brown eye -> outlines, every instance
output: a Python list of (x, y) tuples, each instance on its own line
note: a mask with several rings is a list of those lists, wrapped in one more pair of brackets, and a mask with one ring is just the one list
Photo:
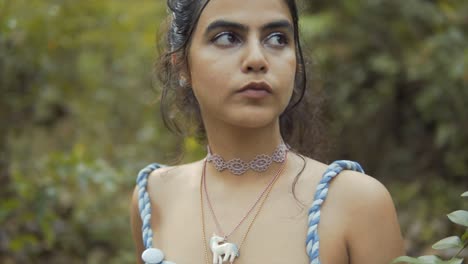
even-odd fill
[(273, 47), (283, 47), (288, 45), (289, 43), (287, 36), (281, 33), (273, 33), (266, 38), (265, 43), (267, 45)]
[(228, 32), (223, 32), (217, 35), (216, 35), (212, 41), (212, 43), (213, 43), (219, 46), (226, 47), (233, 46), (237, 44), (241, 43), (241, 41), (234, 33)]

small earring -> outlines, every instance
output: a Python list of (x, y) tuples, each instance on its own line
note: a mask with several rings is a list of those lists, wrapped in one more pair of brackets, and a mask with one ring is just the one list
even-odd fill
[(179, 86), (182, 87), (186, 87), (188, 82), (186, 81), (188, 80), (184, 77), (182, 75), (179, 79)]

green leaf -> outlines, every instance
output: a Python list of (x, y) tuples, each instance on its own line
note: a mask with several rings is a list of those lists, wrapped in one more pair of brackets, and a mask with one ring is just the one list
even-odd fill
[(400, 256), (392, 261), (391, 264), (398, 263), (409, 263), (422, 264), (421, 260), (419, 260), (416, 258), (405, 256)]
[(461, 196), (462, 197), (468, 197), (468, 191), (464, 192)]
[(463, 259), (455, 258), (453, 259), (452, 259), (446, 262), (446, 264), (461, 264), (463, 263)]
[(468, 228), (467, 228), (462, 236), (461, 241), (462, 239), (462, 241), (464, 244), (467, 240), (468, 242)]
[(452, 236), (443, 239), (439, 241), (432, 246), (433, 249), (442, 250), (446, 249), (450, 249), (454, 248), (459, 249), (463, 248), (463, 244), (461, 240), (458, 236)]
[(420, 263), (425, 264), (441, 264), (444, 262), (439, 257), (432, 255), (429, 255), (425, 256), (417, 257), (419, 258), (417, 259), (423, 261)]
[(392, 264), (396, 263), (400, 263), (421, 264), (454, 264), (458, 262), (451, 263), (453, 262), (448, 262), (444, 261), (438, 257), (433, 255), (427, 255), (425, 256), (421, 256), (417, 258), (410, 257), (406, 256), (402, 256), (395, 259), (390, 263)]
[(453, 223), (467, 227), (468, 227), (468, 211), (463, 210), (459, 210), (448, 214), (448, 217)]
[(425, 255), (427, 256), (422, 256), (418, 257), (418, 260), (429, 261), (438, 261), (442, 260), (438, 257), (433, 255)]

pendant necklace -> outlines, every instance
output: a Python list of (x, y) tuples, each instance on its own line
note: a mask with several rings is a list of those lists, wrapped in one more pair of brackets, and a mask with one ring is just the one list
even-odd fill
[[(287, 154), (287, 149), (286, 149), (282, 164), (272, 179), (256, 200), (238, 224), (234, 228), (232, 231), (227, 234), (224, 233), (215, 214), (211, 201), (208, 194), (206, 183), (206, 167), (207, 159), (204, 161), (200, 186), (200, 197), (202, 225), (203, 241), (206, 263), (209, 264), (208, 250), (207, 247), (204, 212), (204, 206), (203, 191), (205, 194), (210, 212), (215, 223), (217, 230), (221, 236), (213, 234), (209, 242), (211, 250), (213, 254), (213, 264), (221, 264), (227, 261), (232, 264), (237, 257), (239, 257), (239, 251), (256, 219), (269, 195), (274, 185), (285, 167)], [(228, 242), (228, 238), (233, 232), (237, 230), (240, 226), (247, 218), (258, 204), (259, 206), (248, 226), (247, 230), (243, 236), (239, 245)]]

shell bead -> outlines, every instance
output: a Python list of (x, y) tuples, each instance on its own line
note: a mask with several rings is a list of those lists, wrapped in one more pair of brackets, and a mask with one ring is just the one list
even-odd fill
[(152, 264), (158, 264), (162, 262), (164, 258), (164, 255), (162, 251), (156, 248), (147, 248), (142, 254), (142, 259), (145, 263)]

